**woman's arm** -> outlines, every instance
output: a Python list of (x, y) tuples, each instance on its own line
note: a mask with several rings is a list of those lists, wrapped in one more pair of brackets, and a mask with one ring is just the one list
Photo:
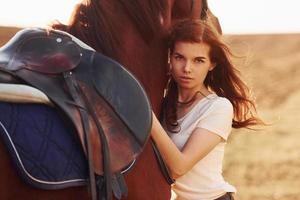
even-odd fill
[(195, 164), (209, 153), (216, 145), (222, 141), (222, 138), (216, 134), (205, 129), (198, 128), (193, 132), (183, 148), (182, 151), (179, 150), (169, 137), (159, 122), (154, 113), (152, 113), (153, 117), (153, 122), (152, 126), (151, 135), (155, 142), (167, 165), (171, 172), (173, 178), (177, 178), (183, 175), (191, 169)]

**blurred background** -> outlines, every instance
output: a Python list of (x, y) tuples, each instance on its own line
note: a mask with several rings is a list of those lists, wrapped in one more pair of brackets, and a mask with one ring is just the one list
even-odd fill
[(226, 1), (209, 0), (209, 4), (213, 12), (219, 19), (225, 35), (226, 42), (231, 45), (235, 54), (242, 57), (236, 60), (238, 68), (242, 73), (244, 79), (249, 85), (258, 106), (258, 112), (264, 121), (273, 124), (259, 131), (254, 131), (242, 129), (233, 131), (226, 149), (225, 158), (224, 175), (228, 181), (237, 187), (238, 192), (236, 196), (238, 200), (300, 200), (300, 146), (299, 142), (300, 136), (300, 92), (299, 88), (300, 84), (300, 16), (298, 10), (300, 6), (300, 2), (291, 0), (281, 1), (277, 0), (251, 1), (226, 0)]
[[(300, 2), (293, 0), (266, 0), (262, 1), (256, 0), (228, 0), (224, 1), (216, 0), (208, 0), (209, 6), (214, 14), (218, 17), (223, 30), (225, 41), (232, 47), (233, 51), (239, 58), (234, 59), (238, 68), (242, 73), (243, 78), (249, 85), (258, 108), (258, 112), (265, 122), (271, 124), (257, 132), (245, 129), (233, 131), (226, 149), (224, 172), (226, 180), (237, 187), (238, 191), (235, 199), (242, 200), (300, 200), (300, 134), (300, 92), (299, 88), (300, 82), (300, 12), (296, 9), (300, 9)], [(21, 28), (34, 26), (43, 27), (53, 20), (57, 19), (66, 23), (73, 7), (78, 0), (63, 1), (59, 0), (43, 1), (32, 0), (22, 1), (12, 0), (8, 1), (0, 0), (1, 7), (0, 22), (0, 47)]]

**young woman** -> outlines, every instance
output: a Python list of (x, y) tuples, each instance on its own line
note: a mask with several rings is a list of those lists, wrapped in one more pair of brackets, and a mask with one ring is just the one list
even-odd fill
[(159, 149), (173, 177), (176, 181), (172, 188), (175, 193), (173, 199), (182, 200), (221, 200), (233, 199), (231, 194), (236, 192), (236, 188), (224, 180), (222, 174), (222, 164), (225, 146), (232, 127), (240, 128), (262, 123), (259, 119), (252, 114), (255, 110), (255, 106), (248, 96), (248, 88), (238, 76), (238, 72), (234, 67), (230, 59), (231, 54), (229, 48), (222, 42), (219, 34), (205, 22), (198, 20), (189, 20), (178, 23), (172, 30), (169, 39), (170, 61), (170, 81), (167, 87), (167, 92), (163, 108), (163, 121), (162, 126), (153, 113), (153, 123), (151, 135)]

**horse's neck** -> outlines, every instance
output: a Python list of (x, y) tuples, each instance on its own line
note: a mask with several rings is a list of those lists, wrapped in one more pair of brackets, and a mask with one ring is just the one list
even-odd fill
[(116, 51), (116, 59), (138, 78), (138, 79), (143, 85), (151, 101), (154, 106), (153, 109), (157, 111), (161, 101), (164, 87), (166, 81), (167, 57), (167, 50), (165, 44), (163, 40), (163, 31), (160, 32), (160, 34), (154, 35), (151, 41), (145, 41), (138, 31), (135, 26), (125, 13), (118, 12), (119, 18), (113, 20), (118, 20), (117, 24), (119, 25), (117, 30), (118, 34), (118, 39), (121, 44)]

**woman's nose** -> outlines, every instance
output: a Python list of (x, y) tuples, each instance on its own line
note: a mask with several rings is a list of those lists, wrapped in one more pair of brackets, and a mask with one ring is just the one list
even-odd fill
[(184, 66), (183, 69), (184, 73), (190, 73), (191, 71), (191, 62), (187, 61), (186, 61)]

